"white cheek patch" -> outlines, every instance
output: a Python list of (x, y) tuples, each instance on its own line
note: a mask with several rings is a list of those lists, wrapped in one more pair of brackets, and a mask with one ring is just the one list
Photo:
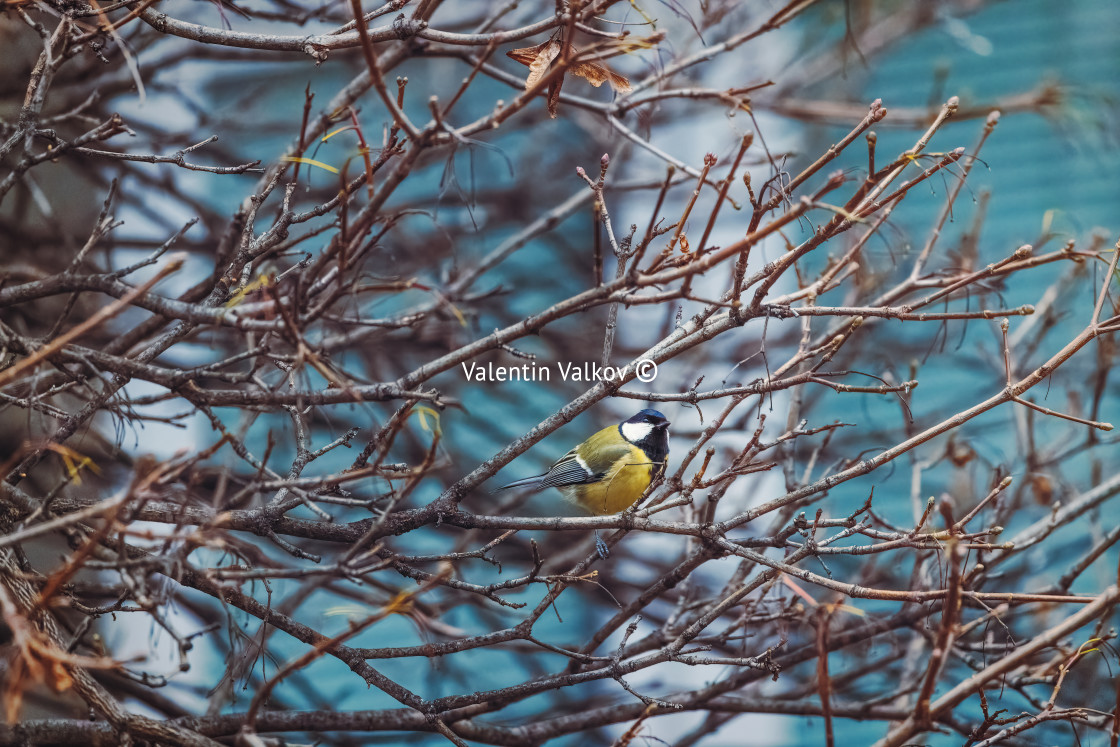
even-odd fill
[(636, 443), (641, 441), (653, 431), (654, 426), (648, 423), (638, 423), (624, 422), (621, 427), (621, 433), (626, 440), (632, 443)]

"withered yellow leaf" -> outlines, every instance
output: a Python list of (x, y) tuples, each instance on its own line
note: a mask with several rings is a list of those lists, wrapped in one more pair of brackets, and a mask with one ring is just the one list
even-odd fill
[(583, 78), (596, 87), (607, 81), (616, 92), (625, 93), (632, 90), (628, 78), (613, 72), (604, 66), (589, 62), (575, 64), (570, 71), (573, 75)]
[(551, 65), (561, 52), (561, 44), (555, 40), (550, 40), (534, 48), (535, 54), (528, 64), (530, 72), (526, 80), (526, 90), (533, 88), (545, 75)]
[[(555, 36), (547, 41), (534, 47), (517, 49), (507, 52), (508, 57), (531, 68), (526, 80), (526, 90), (533, 89), (542, 79), (565, 49), (566, 42)], [(608, 81), (613, 90), (624, 93), (633, 90), (628, 79), (595, 62), (577, 61), (568, 69), (572, 74), (588, 81), (591, 85), (598, 87)], [(559, 94), (563, 83), (564, 75), (560, 74), (550, 82), (547, 98), (548, 111), (551, 117), (557, 116)], [(578, 54), (571, 45), (567, 43), (567, 59), (577, 58)]]

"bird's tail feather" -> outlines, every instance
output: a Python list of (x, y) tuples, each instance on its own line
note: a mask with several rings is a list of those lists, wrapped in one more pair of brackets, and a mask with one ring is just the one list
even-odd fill
[(511, 483), (495, 488), (490, 492), (494, 493), (508, 489), (530, 485), (541, 482), (540, 481), (548, 474), (546, 473), (539, 475), (530, 477), (515, 481)]

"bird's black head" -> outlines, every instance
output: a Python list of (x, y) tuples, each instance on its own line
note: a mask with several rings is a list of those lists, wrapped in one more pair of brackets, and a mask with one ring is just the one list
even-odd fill
[(640, 411), (627, 422), (644, 422), (665, 427), (669, 425), (667, 418), (659, 411), (647, 408)]
[(669, 451), (667, 430), (670, 423), (661, 412), (650, 409), (643, 409), (634, 416), (620, 424), (619, 431), (623, 438), (641, 448), (655, 462), (663, 462), (667, 456)]

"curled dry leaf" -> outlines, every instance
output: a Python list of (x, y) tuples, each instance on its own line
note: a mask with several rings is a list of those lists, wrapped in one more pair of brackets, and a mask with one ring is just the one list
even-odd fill
[[(580, 53), (569, 43), (561, 41), (559, 37), (554, 37), (535, 47), (517, 49), (507, 52), (507, 56), (516, 61), (529, 67), (530, 71), (526, 79), (525, 90), (531, 90), (544, 78), (566, 46), (568, 59), (576, 58)], [(577, 61), (550, 81), (548, 91), (547, 105), (550, 116), (555, 118), (558, 110), (558, 99), (565, 75), (569, 72), (586, 80), (597, 88), (607, 81), (615, 91), (624, 93), (632, 90), (628, 79), (595, 62), (585, 61)]]
[(615, 73), (604, 66), (595, 63), (588, 62), (575, 65), (571, 70), (573, 74), (583, 78), (597, 88), (606, 80), (616, 92), (625, 93), (632, 90), (629, 80), (625, 76)]
[[(562, 45), (557, 39), (553, 38), (535, 47), (518, 49), (507, 52), (507, 56), (522, 64), (528, 65), (530, 72), (526, 80), (526, 90), (530, 90), (536, 86), (544, 76), (562, 50)], [(547, 104), (550, 117), (555, 118), (558, 110), (558, 97), (563, 81), (563, 72), (550, 81), (548, 91)]]
[[(66, 654), (55, 647), (46, 636), (34, 630), (31, 624), (22, 619), (12, 626), (15, 642), (16, 655), (11, 662), (3, 693), (4, 715), (9, 724), (18, 721), (24, 693), (34, 683), (45, 684), (58, 694), (72, 687), (73, 681), (67, 667)], [(11, 616), (5, 615), (7, 620), (12, 621)]]
[(0, 700), (3, 705), (3, 717), (9, 723), (17, 723), (26, 691), (35, 685), (45, 685), (57, 694), (70, 690), (74, 683), (72, 672), (75, 668), (94, 669), (118, 669), (120, 664), (108, 657), (79, 655), (65, 651), (46, 633), (40, 629), (26, 611), (20, 609), (4, 585), (0, 583), (0, 618), (10, 629), (11, 640), (9, 648), (7, 676), (3, 679)]
[(512, 50), (506, 54), (516, 61), (529, 67), (530, 72), (526, 80), (526, 90), (533, 88), (543, 77), (552, 63), (560, 54), (562, 46), (558, 40), (551, 39), (535, 47)]

